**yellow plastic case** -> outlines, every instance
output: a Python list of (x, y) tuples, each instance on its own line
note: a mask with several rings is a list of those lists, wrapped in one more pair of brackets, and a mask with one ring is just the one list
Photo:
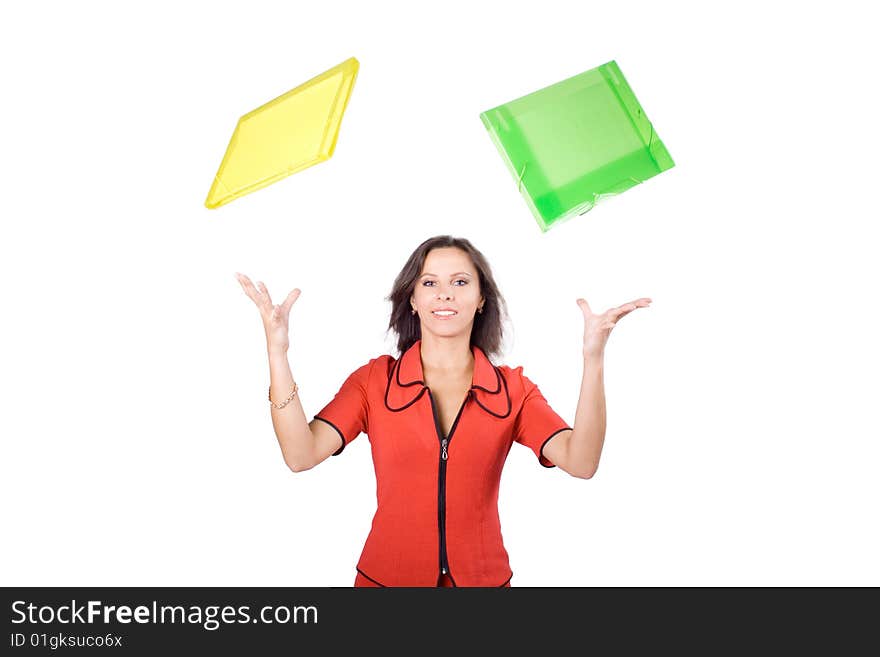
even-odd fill
[(359, 61), (353, 57), (241, 117), (232, 136), (205, 202), (207, 208), (214, 209), (242, 196), (260, 189), (290, 175), (330, 158), (334, 151), (341, 123), (359, 68)]

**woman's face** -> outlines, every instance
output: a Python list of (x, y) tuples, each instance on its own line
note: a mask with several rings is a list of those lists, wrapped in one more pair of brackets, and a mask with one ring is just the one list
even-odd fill
[(470, 335), (476, 311), (484, 304), (480, 288), (478, 272), (467, 253), (455, 247), (444, 247), (431, 250), (426, 258), (410, 300), (420, 319), (422, 333), (429, 332), (442, 337), (449, 337), (462, 334)]

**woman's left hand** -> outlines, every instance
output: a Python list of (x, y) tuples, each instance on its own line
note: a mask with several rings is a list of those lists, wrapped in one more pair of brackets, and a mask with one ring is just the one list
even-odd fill
[(600, 314), (595, 314), (585, 299), (581, 298), (576, 300), (583, 313), (585, 326), (584, 337), (583, 354), (585, 358), (599, 356), (604, 353), (604, 349), (611, 331), (619, 320), (621, 318), (638, 308), (650, 306), (651, 298), (641, 298), (608, 310)]

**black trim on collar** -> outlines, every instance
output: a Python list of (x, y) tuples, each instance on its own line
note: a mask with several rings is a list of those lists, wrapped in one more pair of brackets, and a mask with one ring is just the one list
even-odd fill
[[(481, 390), (486, 392), (490, 394), (496, 394), (500, 392), (502, 383), (503, 377), (497, 367), (492, 365), (494, 371), (496, 375), (496, 386), (495, 390), (490, 390), (482, 386), (475, 384), (471, 386), (471, 389), (476, 390)], [(506, 380), (504, 385), (506, 389)]]
[[(404, 384), (399, 381), (399, 372), (402, 358), (397, 360), (388, 380), (384, 397), (384, 403), (387, 409), (393, 412), (398, 412), (404, 410), (416, 402), (428, 389), (424, 382), (420, 380)], [(400, 387), (407, 387), (420, 384), (422, 388), (414, 398), (404, 405), (394, 409), (388, 402), (388, 395), (390, 391), (391, 383), (395, 378), (397, 383)]]
[[(420, 345), (420, 341), (418, 341), (413, 345), (397, 360), (396, 365), (397, 374), (396, 375), (396, 383), (402, 387), (407, 387), (415, 385), (426, 385), (423, 379), (417, 379), (407, 383), (402, 382), (400, 379), (400, 371), (405, 354), (413, 349), (417, 344)], [(420, 359), (420, 352), (419, 357)]]
[(505, 378), (500, 372), (498, 368), (493, 366), (498, 380), (498, 388), (494, 391), (489, 391), (480, 386), (472, 386), (470, 390), (481, 390), (489, 393), (490, 394), (496, 394), (500, 391), (503, 382), (504, 391), (507, 402), (507, 410), (502, 414), (495, 413), (480, 402), (478, 397), (475, 393), (473, 397), (476, 403), (488, 413), (493, 416), (502, 419), (507, 417), (510, 415), (512, 408), (509, 392)]
[[(473, 397), (479, 407), (494, 417), (503, 419), (508, 417), (513, 409), (506, 379), (499, 368), (492, 364), (479, 347), (474, 346), (475, 367), (474, 380), (469, 390), (473, 392)], [(401, 375), (404, 358), (420, 358), (419, 350), (421, 341), (417, 341), (404, 352), (396, 361), (389, 375), (384, 396), (384, 405), (389, 411), (400, 412), (416, 403), (428, 389), (423, 377), (416, 376), (412, 381), (403, 381)], [(495, 376), (494, 386), (487, 383), (486, 378), (491, 376), (486, 366), (490, 367)], [(489, 396), (480, 401), (481, 395), (497, 395), (503, 392), (503, 397), (495, 400)], [(396, 406), (391, 405), (392, 386), (394, 386), (395, 400)], [(407, 366), (412, 375), (413, 364)], [(419, 362), (417, 372), (421, 372), (421, 366)], [(506, 406), (496, 407), (504, 403), (506, 400)], [(411, 391), (405, 389), (416, 387)]]

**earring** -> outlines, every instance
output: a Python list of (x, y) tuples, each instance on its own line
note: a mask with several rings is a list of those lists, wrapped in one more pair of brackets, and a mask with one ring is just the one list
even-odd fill
[(416, 315), (416, 309), (414, 308), (411, 309), (411, 314), (414, 315)]
[(480, 306), (477, 312), (480, 314), (484, 313), (483, 312), (483, 306)]

